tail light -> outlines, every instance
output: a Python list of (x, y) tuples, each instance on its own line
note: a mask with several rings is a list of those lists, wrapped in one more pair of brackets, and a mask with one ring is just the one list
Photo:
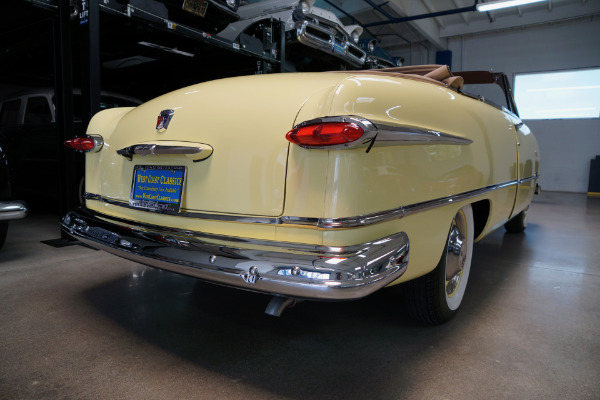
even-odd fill
[(68, 140), (64, 142), (65, 146), (72, 148), (78, 151), (85, 152), (97, 152), (102, 148), (104, 143), (103, 138), (99, 135), (87, 135), (85, 136), (77, 137)]
[(325, 122), (321, 121), (316, 123), (307, 123), (301, 124), (287, 133), (286, 139), (292, 143), (307, 147), (322, 147), (348, 144), (361, 138), (365, 132), (363, 128), (356, 123), (352, 122)]

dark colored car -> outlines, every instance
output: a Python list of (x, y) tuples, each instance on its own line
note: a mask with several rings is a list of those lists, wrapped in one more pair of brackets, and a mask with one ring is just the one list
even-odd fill
[[(34, 199), (40, 202), (57, 201), (59, 193), (58, 189), (59, 163), (58, 151), (59, 147), (59, 136), (56, 128), (54, 91), (50, 88), (36, 88), (18, 93), (5, 100), (0, 102), (0, 145), (4, 151), (4, 161), (11, 175), (2, 181), (10, 185), (11, 195), (28, 200)], [(142, 102), (134, 98), (103, 92), (101, 96), (101, 109), (138, 105)], [(81, 98), (80, 91), (75, 90), (73, 94), (74, 102), (74, 134), (83, 133), (85, 129), (82, 122)], [(83, 178), (83, 159), (81, 159), (78, 176)]]
[(6, 155), (2, 147), (0, 147), (0, 250), (3, 246), (6, 239), (9, 221), (19, 219), (25, 217), (28, 211), (26, 203), (18, 200), (14, 200), (11, 198), (10, 175)]

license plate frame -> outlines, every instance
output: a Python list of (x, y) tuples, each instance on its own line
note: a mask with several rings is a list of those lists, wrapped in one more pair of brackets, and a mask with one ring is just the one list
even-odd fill
[(193, 14), (203, 18), (206, 14), (208, 8), (209, 2), (205, 0), (184, 0), (182, 6), (182, 10)]
[(334, 52), (338, 54), (343, 55), (345, 54), (345, 46), (342, 44), (336, 41), (334, 41), (334, 47), (333, 45)]
[(186, 181), (187, 169), (185, 166), (144, 165), (135, 165), (133, 172), (129, 203), (131, 207), (162, 212), (170, 212), (179, 213), (181, 209), (181, 204)]

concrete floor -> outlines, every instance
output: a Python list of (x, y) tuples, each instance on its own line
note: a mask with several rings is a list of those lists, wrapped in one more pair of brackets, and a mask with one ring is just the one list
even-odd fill
[(0, 253), (0, 399), (487, 399), (600, 399), (600, 199), (577, 194), (545, 193), (535, 198), (525, 235), (508, 235), (499, 230), (475, 246), (473, 267), (462, 310), (452, 322), (434, 328), (414, 322), (402, 313), (397, 291), (391, 288), (354, 303), (301, 303), (278, 319), (262, 314), (269, 297), (201, 283), (193, 279), (155, 270), (80, 246), (54, 248), (39, 242), (58, 237), (57, 217), (39, 213), (11, 224), (7, 243)]

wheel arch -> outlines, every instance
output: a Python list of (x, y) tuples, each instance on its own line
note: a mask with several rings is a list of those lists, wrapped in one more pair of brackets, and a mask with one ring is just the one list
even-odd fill
[(489, 199), (484, 199), (471, 204), (473, 212), (474, 228), (474, 235), (475, 241), (479, 240), (481, 235), (484, 231), (489, 219), (490, 211), (491, 208)]

